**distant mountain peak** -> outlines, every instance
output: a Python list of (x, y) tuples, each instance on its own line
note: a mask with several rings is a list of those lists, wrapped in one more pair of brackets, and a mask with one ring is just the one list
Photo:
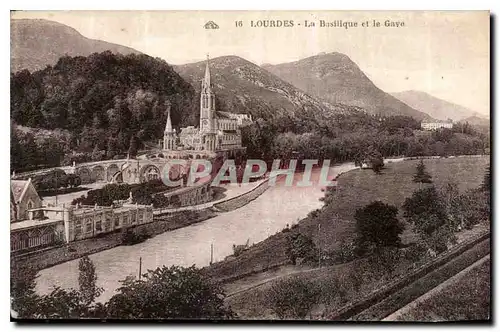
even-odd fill
[(332, 104), (342, 104), (360, 107), (372, 114), (397, 115), (408, 115), (420, 120), (430, 117), (426, 114), (416, 110), (378, 88), (371, 81), (359, 67), (348, 55), (338, 52), (322, 53), (297, 61), (275, 65), (266, 65), (262, 67), (291, 84), (311, 95)]
[(55, 65), (60, 57), (67, 55), (72, 56), (87, 56), (93, 53), (99, 53), (108, 50), (114, 53), (129, 54), (133, 53), (140, 54), (141, 52), (127, 47), (99, 40), (90, 39), (85, 37), (75, 29), (61, 23), (43, 19), (12, 19), (10, 23), (11, 29), (11, 72), (15, 72), (23, 69), (27, 69), (33, 72), (44, 68), (48, 65)]
[(392, 93), (392, 95), (408, 105), (423, 112), (427, 113), (434, 118), (440, 120), (453, 119), (451, 120), (457, 121), (476, 115), (483, 118), (485, 117), (476, 112), (465, 107), (436, 97), (426, 92), (417, 90), (408, 90), (403, 92)]

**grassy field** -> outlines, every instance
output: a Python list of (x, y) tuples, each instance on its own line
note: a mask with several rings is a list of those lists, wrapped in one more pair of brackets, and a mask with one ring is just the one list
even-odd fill
[(457, 281), (449, 285), (429, 298), (419, 303), (397, 319), (401, 321), (449, 321), (472, 320), (484, 320), (489, 319), (490, 301), (490, 260), (487, 260), (470, 270)]
[[(324, 207), (316, 218), (307, 218), (300, 222), (301, 231), (309, 235), (325, 250), (335, 250), (342, 241), (347, 241), (354, 238), (354, 215), (356, 210), (376, 200), (393, 205), (400, 208), (406, 198), (411, 196), (414, 191), (419, 189), (419, 184), (412, 181), (418, 160), (388, 163), (379, 176), (371, 170), (355, 170), (342, 175), (338, 181), (338, 191), (328, 198), (330, 204)], [(473, 157), (438, 159), (429, 159), (423, 160), (427, 170), (432, 176), (433, 184), (439, 189), (444, 187), (448, 183), (453, 182), (457, 184), (461, 192), (479, 187), (482, 182), (486, 167), (491, 160), (487, 157)], [(402, 237), (405, 243), (412, 242), (415, 237), (408, 224)], [(321, 231), (318, 235), (318, 223), (321, 223)]]

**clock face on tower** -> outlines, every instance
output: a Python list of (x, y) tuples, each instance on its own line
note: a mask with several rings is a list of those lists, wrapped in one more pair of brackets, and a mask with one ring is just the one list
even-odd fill
[(202, 125), (205, 126), (209, 125), (208, 124), (208, 120), (206, 119), (205, 119), (202, 121)]

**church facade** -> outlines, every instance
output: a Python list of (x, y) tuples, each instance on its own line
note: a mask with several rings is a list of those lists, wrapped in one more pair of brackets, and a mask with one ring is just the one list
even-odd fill
[(244, 152), (245, 148), (242, 146), (240, 126), (251, 122), (251, 117), (245, 114), (236, 114), (225, 112), (216, 111), (215, 106), (215, 95), (212, 88), (210, 71), (208, 58), (207, 60), (204, 77), (201, 84), (200, 103), (200, 118), (199, 127), (192, 126), (181, 128), (180, 133), (178, 133), (173, 129), (169, 110), (163, 141), (163, 150), (165, 155), (177, 155), (181, 151), (199, 151), (205, 154), (215, 155), (223, 152), (227, 155), (234, 155), (235, 152)]

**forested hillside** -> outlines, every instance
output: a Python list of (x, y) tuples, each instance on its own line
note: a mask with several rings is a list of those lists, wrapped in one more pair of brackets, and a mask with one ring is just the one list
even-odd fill
[(103, 152), (110, 158), (117, 154), (128, 150), (131, 140), (135, 137), (137, 142), (156, 140), (162, 136), (167, 116), (167, 104), (171, 105), (172, 121), (175, 126), (195, 125), (198, 120), (198, 105), (194, 89), (175, 72), (165, 61), (144, 55), (117, 55), (110, 52), (94, 53), (87, 57), (62, 57), (54, 67), (49, 66), (42, 70), (32, 73), (24, 70), (11, 75), (11, 120), (16, 124), (31, 127), (51, 129), (67, 129), (71, 135), (70, 145), (65, 147), (81, 152)]
[[(11, 75), (11, 118), (13, 130), (11, 137), (11, 167), (17, 171), (86, 161), (126, 157), (128, 151), (136, 152), (144, 142), (155, 142), (162, 137), (167, 115), (167, 104), (171, 104), (172, 124), (177, 127), (197, 124), (199, 115), (198, 97), (193, 87), (177, 74), (166, 62), (143, 55), (114, 55), (110, 51), (85, 57), (62, 57), (55, 66), (32, 73), (26, 70)], [(247, 147), (248, 157), (265, 159), (301, 157), (315, 159), (331, 159), (337, 161), (358, 160), (374, 154), (415, 156), (422, 155), (449, 155), (486, 153), (489, 148), (489, 137), (466, 124), (456, 124), (452, 130), (443, 130), (431, 133), (419, 130), (420, 122), (409, 116), (376, 116), (368, 114), (361, 108), (337, 104), (335, 111), (310, 103), (311, 99), (281, 98), (261, 98), (259, 89), (240, 90), (251, 84), (237, 81), (231, 85), (237, 96), (241, 94), (264, 105), (266, 111), (254, 114), (255, 123), (242, 130), (243, 145)], [(236, 95), (220, 92), (217, 104), (229, 106)], [(298, 104), (287, 109), (281, 104), (291, 100)], [(253, 102), (244, 110), (252, 113)], [(231, 111), (242, 111), (233, 104)], [(299, 91), (290, 86), (287, 91)], [(223, 79), (214, 73), (219, 82)]]
[(311, 121), (310, 117), (302, 115), (294, 115), (282, 116), (266, 120), (260, 119), (251, 125), (243, 129), (243, 145), (247, 147), (247, 158), (260, 158), (269, 162), (276, 158), (285, 159), (295, 158), (316, 159), (329, 159), (336, 162), (365, 160), (373, 155), (392, 156), (421, 156), (438, 155), (442, 156), (489, 153), (489, 136), (476, 130), (468, 124), (456, 123), (452, 129), (444, 129), (436, 131), (420, 131), (420, 122), (411, 117), (398, 115), (384, 117), (369, 115), (362, 111), (351, 108), (349, 112), (327, 116), (318, 116)]

